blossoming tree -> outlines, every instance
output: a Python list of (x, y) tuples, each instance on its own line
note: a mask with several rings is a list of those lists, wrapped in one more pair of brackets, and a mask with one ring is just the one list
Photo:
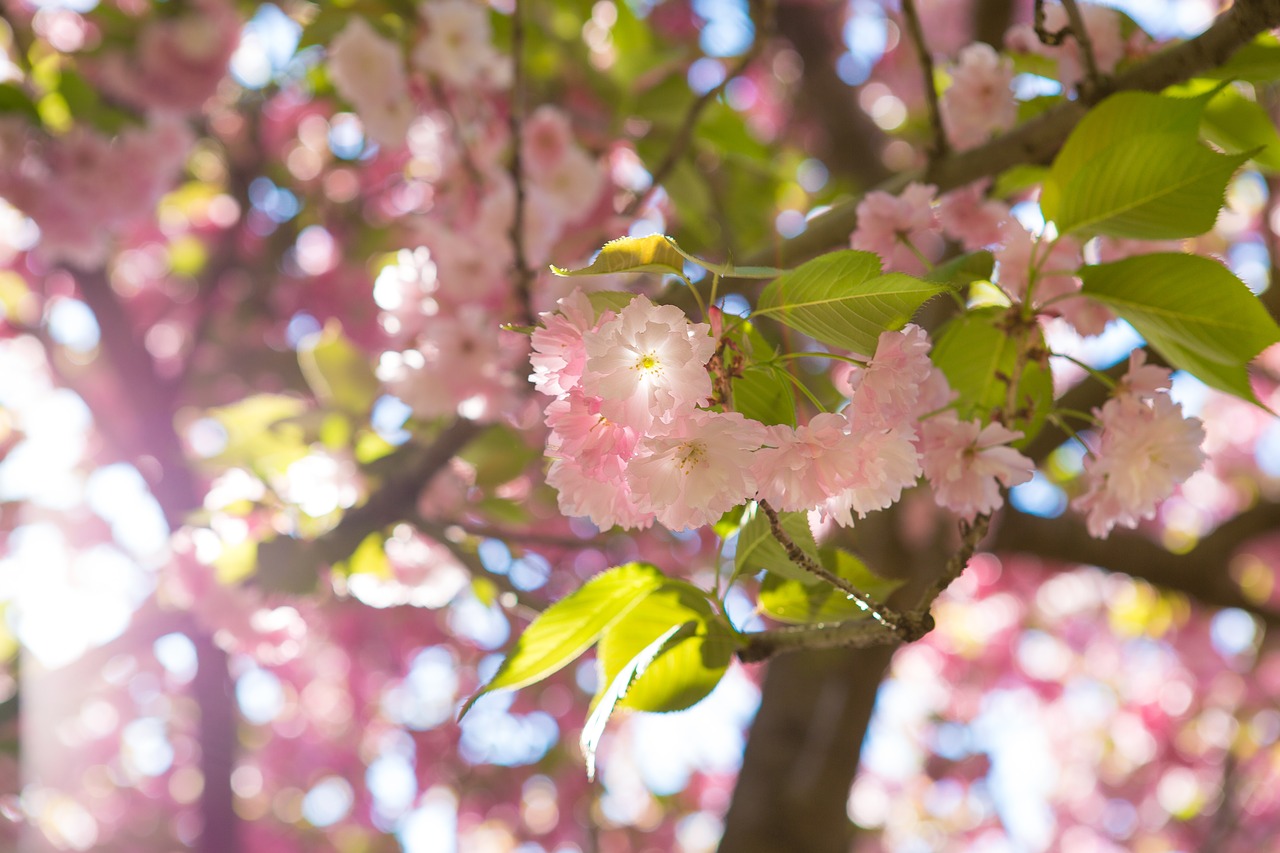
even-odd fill
[(1154, 17), (1081, 3), (903, 0), (898, 3), (396, 0), (9, 2), (5, 4), (0, 116), (0, 498), (7, 655), (2, 831), (34, 850), (764, 851), (933, 850), (1252, 850), (1277, 833), (1280, 655), (1274, 647), (1280, 361), (1275, 263), (1280, 2), (1179, 0)]

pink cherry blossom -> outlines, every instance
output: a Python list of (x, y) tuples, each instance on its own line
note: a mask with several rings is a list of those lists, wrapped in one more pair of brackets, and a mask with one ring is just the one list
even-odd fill
[(726, 511), (754, 496), (757, 486), (752, 465), (755, 452), (769, 440), (765, 426), (736, 413), (721, 413), (696, 410), (674, 420), (662, 433), (645, 437), (637, 450), (637, 455), (628, 465), (627, 482), (641, 511), (653, 512), (660, 523), (672, 530), (694, 528), (713, 523)]
[(1171, 386), (1172, 370), (1156, 365), (1146, 364), (1146, 350), (1136, 349), (1130, 353), (1128, 371), (1120, 380), (1116, 389), (1116, 396), (1132, 396), (1138, 399), (1147, 400), (1153, 399), (1162, 391), (1167, 391)]
[(463, 87), (479, 83), (499, 60), (492, 46), (492, 35), (488, 10), (484, 4), (470, 0), (438, 0), (438, 2), (422, 3), (419, 9), (427, 24), (426, 34), (413, 50), (411, 58), (415, 66), (456, 86)]
[(913, 485), (921, 474), (918, 452), (913, 443), (915, 436), (909, 429), (878, 429), (854, 430), (857, 451), (853, 463), (854, 474), (843, 483), (843, 491), (830, 497), (818, 509), (842, 526), (853, 526), (853, 512), (862, 517), (873, 511), (886, 508), (899, 499), (903, 489)]
[(639, 437), (635, 431), (625, 426), (613, 423), (600, 414), (600, 400), (587, 396), (578, 388), (574, 388), (569, 394), (554, 401), (547, 408), (546, 424), (553, 430), (548, 439), (548, 455), (570, 458), (588, 474), (594, 477), (617, 476), (626, 461), (633, 456)]
[(1012, 127), (1017, 119), (1017, 108), (1011, 86), (1014, 71), (1012, 61), (999, 55), (991, 46), (984, 43), (974, 43), (961, 50), (956, 64), (952, 70), (952, 85), (943, 93), (939, 104), (945, 126), (954, 145), (959, 148), (969, 148), (987, 141), (992, 134)]
[[(533, 353), (530, 358), (534, 370), (529, 379), (540, 393), (561, 398), (578, 386), (586, 363), (586, 353), (582, 335), (596, 325), (595, 313), (587, 296), (578, 288), (557, 302), (559, 312), (540, 315), (544, 324), (530, 336)], [(607, 320), (613, 317), (613, 312), (607, 312), (601, 319)]]
[(1183, 416), (1181, 406), (1161, 392), (1148, 401), (1134, 394), (1125, 394), (1108, 401), (1098, 413), (1102, 429), (1093, 453), (1084, 459), (1084, 476), (1089, 488), (1072, 505), (1086, 514), (1090, 535), (1104, 537), (1117, 525), (1135, 527), (1140, 519), (1154, 517), (1156, 505), (1171, 495), (1175, 487), (1200, 468), (1205, 458), (1201, 447), (1205, 434), (1201, 420)]
[(973, 183), (942, 196), (938, 209), (938, 218), (947, 236), (960, 242), (966, 251), (972, 251), (1001, 243), (1001, 225), (1011, 217), (1009, 207), (1002, 201), (985, 197), (986, 181)]
[(917, 408), (922, 388), (934, 369), (928, 356), (931, 346), (925, 330), (913, 324), (908, 324), (900, 331), (885, 331), (879, 337), (875, 354), (865, 368), (854, 368), (847, 380), (851, 393), (848, 416), (859, 429), (876, 427), (887, 428), (899, 426), (908, 427), (918, 414)]
[(936, 502), (971, 522), (980, 514), (993, 512), (1003, 504), (997, 481), (1007, 487), (1030, 481), (1034, 473), (1035, 465), (1019, 452), (1005, 445), (1023, 435), (996, 423), (983, 426), (979, 420), (961, 421), (951, 412), (924, 421), (921, 427), (921, 450), (924, 473), (933, 487)]
[(573, 459), (557, 458), (552, 461), (546, 476), (546, 483), (557, 490), (559, 510), (565, 515), (587, 517), (601, 530), (607, 530), (615, 526), (631, 529), (644, 529), (649, 527), (655, 518), (653, 512), (639, 509), (634, 501), (627, 480), (616, 476), (608, 476), (598, 479), (585, 472)]
[(886, 270), (919, 274), (925, 272), (924, 264), (907, 243), (932, 261), (940, 257), (943, 245), (940, 227), (932, 207), (936, 192), (936, 186), (911, 183), (896, 197), (881, 191), (869, 192), (856, 208), (858, 224), (850, 239), (852, 249), (874, 252), (880, 256)]
[(542, 105), (535, 109), (525, 120), (522, 127), (521, 153), (524, 167), (534, 175), (553, 171), (561, 164), (571, 146), (575, 144), (569, 121), (564, 112), (551, 105)]
[(707, 399), (712, 393), (711, 379), (705, 367), (716, 347), (706, 324), (691, 324), (681, 310), (674, 306), (656, 306), (643, 294), (630, 302), (618, 315), (583, 335), (587, 361), (581, 384), (586, 392), (603, 400), (601, 412), (611, 420), (645, 432), (655, 420), (668, 423)]
[(394, 145), (403, 143), (415, 111), (409, 98), (402, 51), (397, 44), (381, 36), (361, 17), (353, 16), (340, 34), (331, 43), (328, 52), (328, 68), (330, 77), (338, 93), (355, 107), (370, 137), (383, 144)]
[(808, 424), (792, 429), (785, 426), (770, 427), (769, 446), (755, 452), (753, 473), (759, 484), (759, 496), (781, 511), (808, 511), (841, 491), (858, 476), (860, 455), (857, 438), (851, 434), (849, 422), (843, 414), (824, 413), (815, 416)]

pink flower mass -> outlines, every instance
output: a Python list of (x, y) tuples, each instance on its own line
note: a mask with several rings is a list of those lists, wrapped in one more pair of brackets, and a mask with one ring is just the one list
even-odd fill
[(118, 853), (652, 853), (1004, 851), (1268, 853), (1280, 820), (1280, 301), (1280, 202), (1275, 145), (1278, 0), (787, 2), (467, 0), (7, 0), (0, 32), (0, 830), (0, 850)]

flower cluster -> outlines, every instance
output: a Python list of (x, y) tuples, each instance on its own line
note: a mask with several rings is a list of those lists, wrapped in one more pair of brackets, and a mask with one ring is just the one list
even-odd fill
[(1137, 350), (1131, 357), (1130, 368), (1111, 399), (1095, 412), (1101, 427), (1096, 446), (1083, 464), (1088, 490), (1074, 501), (1074, 507), (1087, 514), (1088, 531), (1095, 537), (1105, 537), (1116, 525), (1135, 528), (1140, 519), (1154, 517), (1156, 505), (1170, 496), (1176, 487), (1198, 470), (1206, 458), (1200, 447), (1206, 436), (1200, 419), (1183, 416), (1181, 406), (1169, 397), (1170, 371), (1144, 363), (1145, 355)]
[(707, 325), (690, 323), (680, 310), (638, 296), (619, 312), (595, 313), (588, 298), (578, 291), (560, 302), (561, 312), (542, 316), (546, 325), (534, 332), (531, 381), (540, 392), (556, 398), (547, 408), (549, 483), (557, 489), (562, 512), (588, 517), (599, 526), (645, 527), (655, 521), (674, 530), (708, 525), (728, 510), (754, 497), (786, 512), (816, 511), (842, 525), (892, 504), (924, 474), (933, 482), (939, 503), (970, 519), (1000, 507), (999, 488), (1027, 481), (1033, 472), (1030, 461), (1006, 445), (1021, 433), (939, 414), (954, 396), (941, 372), (931, 364), (925, 330), (912, 326), (881, 334), (873, 357), (843, 378), (850, 400), (842, 412), (818, 414), (802, 426), (767, 425), (734, 412), (711, 411), (712, 381), (706, 367), (716, 347)]

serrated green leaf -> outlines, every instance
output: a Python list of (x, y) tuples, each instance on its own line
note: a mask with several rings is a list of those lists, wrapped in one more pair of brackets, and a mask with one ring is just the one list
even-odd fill
[[(745, 524), (739, 532), (736, 547), (734, 576), (751, 575), (763, 569), (793, 578), (810, 578), (811, 574), (790, 560), (783, 545), (774, 537), (767, 515), (756, 506), (752, 506)], [(818, 560), (818, 549), (806, 513), (784, 512), (778, 514), (781, 527), (801, 550)]]
[(584, 756), (588, 779), (593, 779), (595, 772), (595, 756), (606, 725), (618, 703), (633, 683), (658, 656), (669, 642), (693, 629), (691, 625), (674, 625), (653, 641), (627, 664), (608, 685), (597, 701), (583, 728), (580, 737), (580, 748)]
[[(931, 353), (932, 362), (943, 372), (952, 388), (958, 393), (957, 414), (965, 420), (977, 416), (988, 420), (992, 413), (1005, 407), (1008, 401), (1008, 388), (1018, 357), (1018, 348), (1009, 324), (1016, 321), (1016, 314), (1002, 308), (984, 308), (970, 311), (952, 319), (944, 327)], [(1024, 360), (1015, 400), (1016, 408), (1024, 415), (1013, 420), (1009, 426), (1024, 433), (1023, 444), (1038, 433), (1053, 403), (1053, 387), (1052, 376), (1046, 365)], [(1032, 344), (1038, 352), (1045, 350), (1042, 332), (1036, 327), (1019, 333), (1033, 336)]]
[(1060, 233), (1081, 232), (1140, 239), (1170, 239), (1198, 235), (1213, 227), (1228, 179), (1247, 156), (1218, 154), (1199, 142), (1197, 134), (1205, 108), (1220, 86), (1191, 97), (1172, 97), (1141, 92), (1121, 92), (1106, 99), (1083, 118), (1056, 157), (1042, 188), (1041, 206), (1046, 218), (1055, 222)]
[(716, 535), (724, 539), (734, 534), (740, 529), (745, 512), (745, 506), (739, 506), (726, 511), (712, 527)]
[(1103, 303), (1130, 323), (1172, 367), (1185, 370), (1209, 385), (1252, 402), (1259, 402), (1250, 387), (1246, 365), (1264, 349), (1280, 340), (1280, 328), (1244, 283), (1217, 261), (1196, 255), (1164, 253), (1132, 257), (1113, 263), (1083, 267), (1078, 273), (1084, 282), (1083, 293)]
[(319, 334), (312, 337), (298, 352), (299, 365), (306, 380), (316, 397), (324, 403), (361, 418), (366, 417), (381, 392), (381, 385), (368, 358), (343, 335), (341, 324), (331, 319)]
[(574, 660), (595, 642), (605, 630), (624, 616), (650, 593), (662, 586), (666, 579), (653, 565), (642, 563), (629, 563), (608, 570), (594, 577), (580, 588), (546, 609), (522, 633), (492, 679), (467, 701), (458, 718), (463, 716), (480, 696), (497, 689), (515, 689), (540, 681)]
[(794, 426), (796, 421), (794, 397), (790, 380), (779, 373), (775, 365), (751, 365), (742, 370), (742, 376), (734, 378), (731, 383), (734, 410), (749, 418), (768, 424), (785, 424)]
[(551, 266), (552, 271), (559, 276), (576, 276), (620, 273), (647, 272), (676, 275), (683, 277), (684, 257), (675, 247), (672, 241), (667, 236), (655, 234), (641, 237), (625, 237), (612, 240), (605, 244), (588, 267), (572, 270)]
[(881, 274), (879, 258), (874, 253), (844, 250), (820, 256), (780, 276), (766, 287), (761, 296), (755, 318), (767, 315), (823, 343), (868, 355), (874, 352), (880, 333), (900, 329), (927, 300), (947, 290), (946, 286), (921, 280), (901, 273)]
[(1144, 92), (1129, 91), (1115, 94), (1107, 98), (1090, 110), (1071, 133), (1056, 157), (1045, 179), (1040, 202), (1046, 218), (1056, 221), (1061, 195), (1082, 169), (1109, 149), (1138, 134), (1170, 133), (1194, 141), (1208, 95), (1189, 98), (1175, 98)]
[(1197, 141), (1171, 133), (1138, 134), (1106, 150), (1085, 166), (1064, 186), (1054, 220), (1061, 233), (1084, 232), (1125, 238), (1159, 240), (1196, 236), (1213, 227), (1224, 198), (1226, 184), (1239, 166), (1257, 152), (1229, 155), (1216, 153)]
[[(803, 623), (822, 621), (848, 621), (867, 617), (867, 612), (846, 594), (820, 579), (807, 575), (805, 579), (787, 578), (771, 572), (766, 574), (759, 595), (760, 607), (769, 616), (782, 622)], [(822, 549), (822, 561), (826, 568), (875, 600), (882, 602), (904, 582), (899, 580), (884, 578), (874, 573), (855, 555), (840, 549)]]
[(671, 581), (652, 593), (602, 635), (597, 648), (597, 657), (605, 684), (611, 684), (622, 670), (658, 637), (666, 633), (672, 626), (693, 625), (680, 639), (669, 643), (641, 676), (637, 676), (619, 704), (634, 710), (660, 712), (681, 710), (695, 704), (711, 692), (722, 677), (737, 646), (736, 635), (720, 615), (715, 612), (702, 591), (687, 583)]

